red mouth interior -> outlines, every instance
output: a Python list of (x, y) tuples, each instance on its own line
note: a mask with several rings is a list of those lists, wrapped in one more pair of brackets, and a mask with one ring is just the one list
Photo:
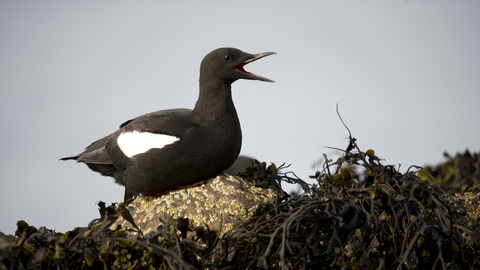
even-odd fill
[(243, 63), (235, 67), (235, 71), (236, 69), (239, 73), (240, 72), (248, 74), (255, 76), (257, 76), (257, 75), (252, 73), (245, 70), (244, 67), (245, 63)]

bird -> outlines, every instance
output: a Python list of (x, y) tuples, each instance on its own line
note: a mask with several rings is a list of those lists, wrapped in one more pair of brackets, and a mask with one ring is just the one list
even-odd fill
[(161, 191), (176, 188), (186, 188), (197, 185), (225, 170), (234, 163), (240, 152), (242, 143), (242, 134), (239, 119), (232, 99), (231, 84), (240, 79), (274, 82), (268, 78), (246, 71), (244, 66), (262, 58), (277, 53), (272, 52), (249, 54), (235, 48), (223, 47), (212, 51), (205, 56), (200, 65), (199, 92), (198, 99), (193, 109), (174, 109), (162, 110), (143, 115), (127, 121), (120, 125), (118, 130), (92, 143), (80, 154), (63, 158), (59, 160), (75, 160), (86, 165), (92, 170), (104, 176), (114, 177), (116, 183), (125, 186), (127, 192), (151, 196)]

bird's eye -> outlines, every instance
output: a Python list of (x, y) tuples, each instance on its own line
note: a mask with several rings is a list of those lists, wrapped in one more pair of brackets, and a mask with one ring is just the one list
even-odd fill
[(223, 60), (226, 62), (230, 62), (230, 57), (228, 55), (224, 55)]

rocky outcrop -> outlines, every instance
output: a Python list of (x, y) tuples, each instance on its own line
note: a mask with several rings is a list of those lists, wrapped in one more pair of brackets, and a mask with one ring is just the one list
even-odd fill
[[(176, 190), (172, 190), (153, 196), (141, 196), (137, 198), (126, 207), (136, 225), (144, 235), (155, 233), (158, 227), (162, 225), (170, 219), (187, 218), (191, 222), (194, 227), (208, 227), (209, 230), (219, 231), (220, 236), (233, 227), (235, 223), (229, 222), (231, 220), (242, 221), (248, 220), (255, 216), (258, 216), (267, 206), (275, 203), (275, 191), (272, 189), (263, 189), (259, 187), (255, 187), (250, 181), (238, 176), (224, 175), (220, 175), (215, 178), (208, 180), (206, 184), (186, 189)], [(135, 231), (137, 230), (132, 224), (123, 217), (121, 217), (110, 227), (113, 229), (119, 227), (132, 229), (132, 234), (136, 235)]]

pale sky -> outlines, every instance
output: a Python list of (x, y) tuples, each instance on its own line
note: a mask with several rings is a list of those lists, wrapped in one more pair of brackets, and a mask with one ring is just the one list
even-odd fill
[(220, 47), (235, 47), (252, 54), (273, 51), (278, 53), (246, 66), (246, 70), (269, 78), (277, 82), (238, 81), (233, 84), (233, 97), (243, 129), (243, 154), (268, 162), (293, 164), (289, 168), (306, 181), (317, 169), (310, 166), (325, 153), (333, 159), (340, 154), (323, 146), (346, 148), (348, 134), (336, 115), (335, 106), (339, 105), (340, 113), (363, 150), (374, 149), (386, 164), (401, 165), (402, 172), (412, 165), (436, 164), (443, 161), (443, 152), (480, 151), (480, 1), (378, 1), (47, 1), (0, 1), (0, 232), (14, 233), (17, 221), (22, 219), (37, 227), (43, 226), (62, 232), (86, 225), (98, 215), (96, 203), (101, 200), (107, 203), (123, 201), (123, 187), (116, 185), (112, 179), (91, 171), (84, 164), (58, 161), (62, 157), (78, 154), (92, 142), (116, 130), (121, 123), (134, 117), (158, 110), (176, 108), (193, 108), (198, 96), (199, 63), (208, 52)]

